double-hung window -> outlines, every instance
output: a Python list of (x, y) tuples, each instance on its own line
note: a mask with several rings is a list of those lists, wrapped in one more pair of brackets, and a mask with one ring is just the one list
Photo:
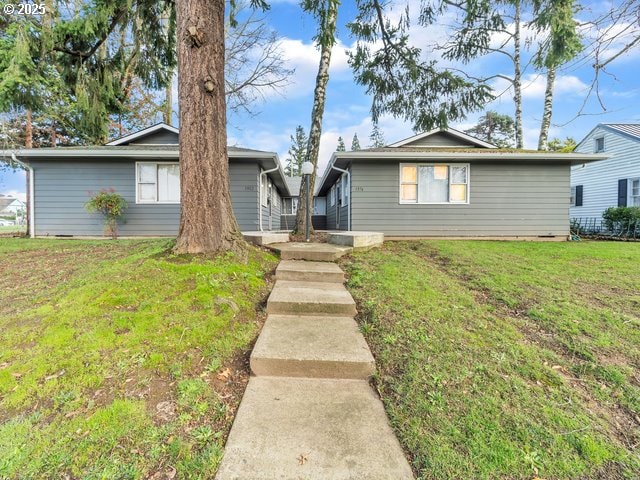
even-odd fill
[(136, 165), (136, 203), (180, 203), (180, 171), (178, 162), (166, 162), (162, 163), (154, 162), (138, 162)]
[(629, 206), (640, 206), (640, 178), (629, 179)]
[(335, 206), (336, 200), (336, 188), (334, 184), (330, 189), (329, 193), (330, 201), (330, 206)]
[(444, 204), (448, 203), (459, 204), (465, 204), (469, 202), (469, 164), (409, 164), (401, 163), (400, 168), (400, 203), (407, 204), (415, 203), (420, 204)]

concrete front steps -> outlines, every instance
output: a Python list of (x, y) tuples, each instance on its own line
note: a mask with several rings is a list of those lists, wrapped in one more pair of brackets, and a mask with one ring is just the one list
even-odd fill
[(333, 262), (346, 254), (351, 252), (354, 248), (343, 246), (338, 246), (326, 243), (316, 243), (293, 242), (289, 243), (275, 243), (268, 246), (279, 252), (281, 260), (303, 260), (323, 262)]
[(354, 316), (357, 312), (355, 302), (344, 286), (340, 283), (317, 282), (277, 280), (267, 302), (267, 314), (296, 314), (300, 315), (311, 314), (338, 315)]
[(320, 378), (368, 379), (375, 371), (375, 361), (353, 317), (302, 316), (290, 315), (269, 315), (249, 360), (254, 375)]
[(317, 263), (319, 253), (330, 257), (347, 253), (340, 250), (328, 250), (325, 244), (303, 244), (302, 248), (294, 248), (294, 256), (308, 261), (287, 260), (281, 250), (282, 260), (276, 272), (277, 280), (267, 303), (268, 317), (251, 355), (250, 364), (253, 372), (233, 424), (215, 480), (387, 480), (413, 479), (413, 473), (396, 438), (388, 423), (382, 403), (368, 383), (368, 379), (375, 370), (374, 359), (353, 317), (356, 312), (355, 302), (343, 284), (345, 274), (333, 263)]
[(344, 283), (344, 273), (337, 264), (328, 262), (318, 262), (295, 260), (282, 260), (279, 264), (276, 270), (276, 279), (280, 280), (299, 281), (325, 282), (332, 283)]

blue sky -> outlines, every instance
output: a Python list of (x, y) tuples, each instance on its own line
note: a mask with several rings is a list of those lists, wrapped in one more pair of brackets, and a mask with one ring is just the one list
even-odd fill
[[(315, 79), (319, 54), (312, 41), (316, 26), (312, 18), (301, 13), (297, 0), (271, 0), (271, 11), (263, 13), (265, 20), (281, 38), (281, 47), (289, 68), (296, 68), (288, 86), (279, 93), (266, 92), (265, 102), (257, 106), (258, 116), (231, 116), (228, 130), (229, 144), (277, 152), (284, 164), (291, 136), (298, 124), (309, 129)], [(599, 122), (640, 122), (640, 83), (637, 66), (640, 59), (640, 46), (615, 61), (609, 68), (610, 75), (601, 75), (599, 88), (606, 111), (603, 111), (596, 97), (593, 93), (582, 110), (587, 114), (575, 118), (583, 104), (593, 77), (592, 59), (586, 59), (566, 66), (558, 73), (550, 137), (572, 137), (579, 141)], [(348, 148), (353, 134), (358, 133), (362, 147), (368, 146), (372, 126), (369, 111), (371, 102), (363, 88), (355, 84), (347, 60), (346, 50), (354, 44), (345, 25), (355, 17), (355, 8), (352, 1), (344, 1), (338, 16), (338, 43), (333, 50), (324, 120), (319, 164), (321, 173), (336, 145), (338, 137), (342, 135)], [(535, 149), (542, 112), (545, 77), (529, 68), (525, 71), (523, 112), (525, 147)], [(432, 58), (439, 58), (427, 45), (446, 36), (446, 20), (439, 25), (428, 29), (414, 27), (411, 31), (411, 40)], [(493, 56), (480, 59), (459, 67), (470, 73), (481, 75), (510, 72), (509, 67), (501, 58)], [(401, 119), (386, 117), (381, 119), (380, 125), (386, 141), (390, 143), (413, 134), (412, 126)], [(23, 175), (3, 174), (0, 178), (0, 192), (24, 193)], [(513, 115), (513, 103), (508, 91), (486, 108)], [(450, 126), (463, 130), (473, 126), (482, 112), (469, 115), (465, 122)], [(502, 93), (507, 86), (502, 82), (495, 82), (495, 93)], [(583, 20), (592, 15), (590, 9), (577, 15), (578, 20)], [(593, 4), (594, 9), (606, 9), (610, 4), (599, 2)], [(417, 11), (419, 0), (410, 0), (411, 11)], [(535, 34), (525, 31), (525, 38), (535, 39)], [(635, 24), (629, 31), (637, 34), (640, 27)], [(584, 31), (588, 36), (594, 32)]]

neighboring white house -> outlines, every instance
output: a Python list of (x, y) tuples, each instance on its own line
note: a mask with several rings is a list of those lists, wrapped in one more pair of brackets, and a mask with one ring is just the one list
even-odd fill
[(608, 207), (625, 206), (640, 206), (640, 123), (615, 124), (598, 124), (576, 147), (575, 151), (579, 153), (596, 153), (610, 155), (609, 159), (571, 167), (571, 198), (570, 215), (572, 219), (599, 218)]
[(0, 194), (0, 216), (8, 215), (9, 216), (13, 216), (19, 213), (24, 212), (26, 208), (26, 204), (17, 198)]

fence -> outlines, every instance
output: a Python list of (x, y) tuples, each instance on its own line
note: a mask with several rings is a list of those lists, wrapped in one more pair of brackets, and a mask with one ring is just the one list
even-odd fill
[(640, 220), (632, 221), (619, 221), (615, 222), (607, 221), (599, 217), (575, 217), (570, 219), (570, 225), (571, 233), (580, 236), (587, 236), (616, 239), (640, 239)]

